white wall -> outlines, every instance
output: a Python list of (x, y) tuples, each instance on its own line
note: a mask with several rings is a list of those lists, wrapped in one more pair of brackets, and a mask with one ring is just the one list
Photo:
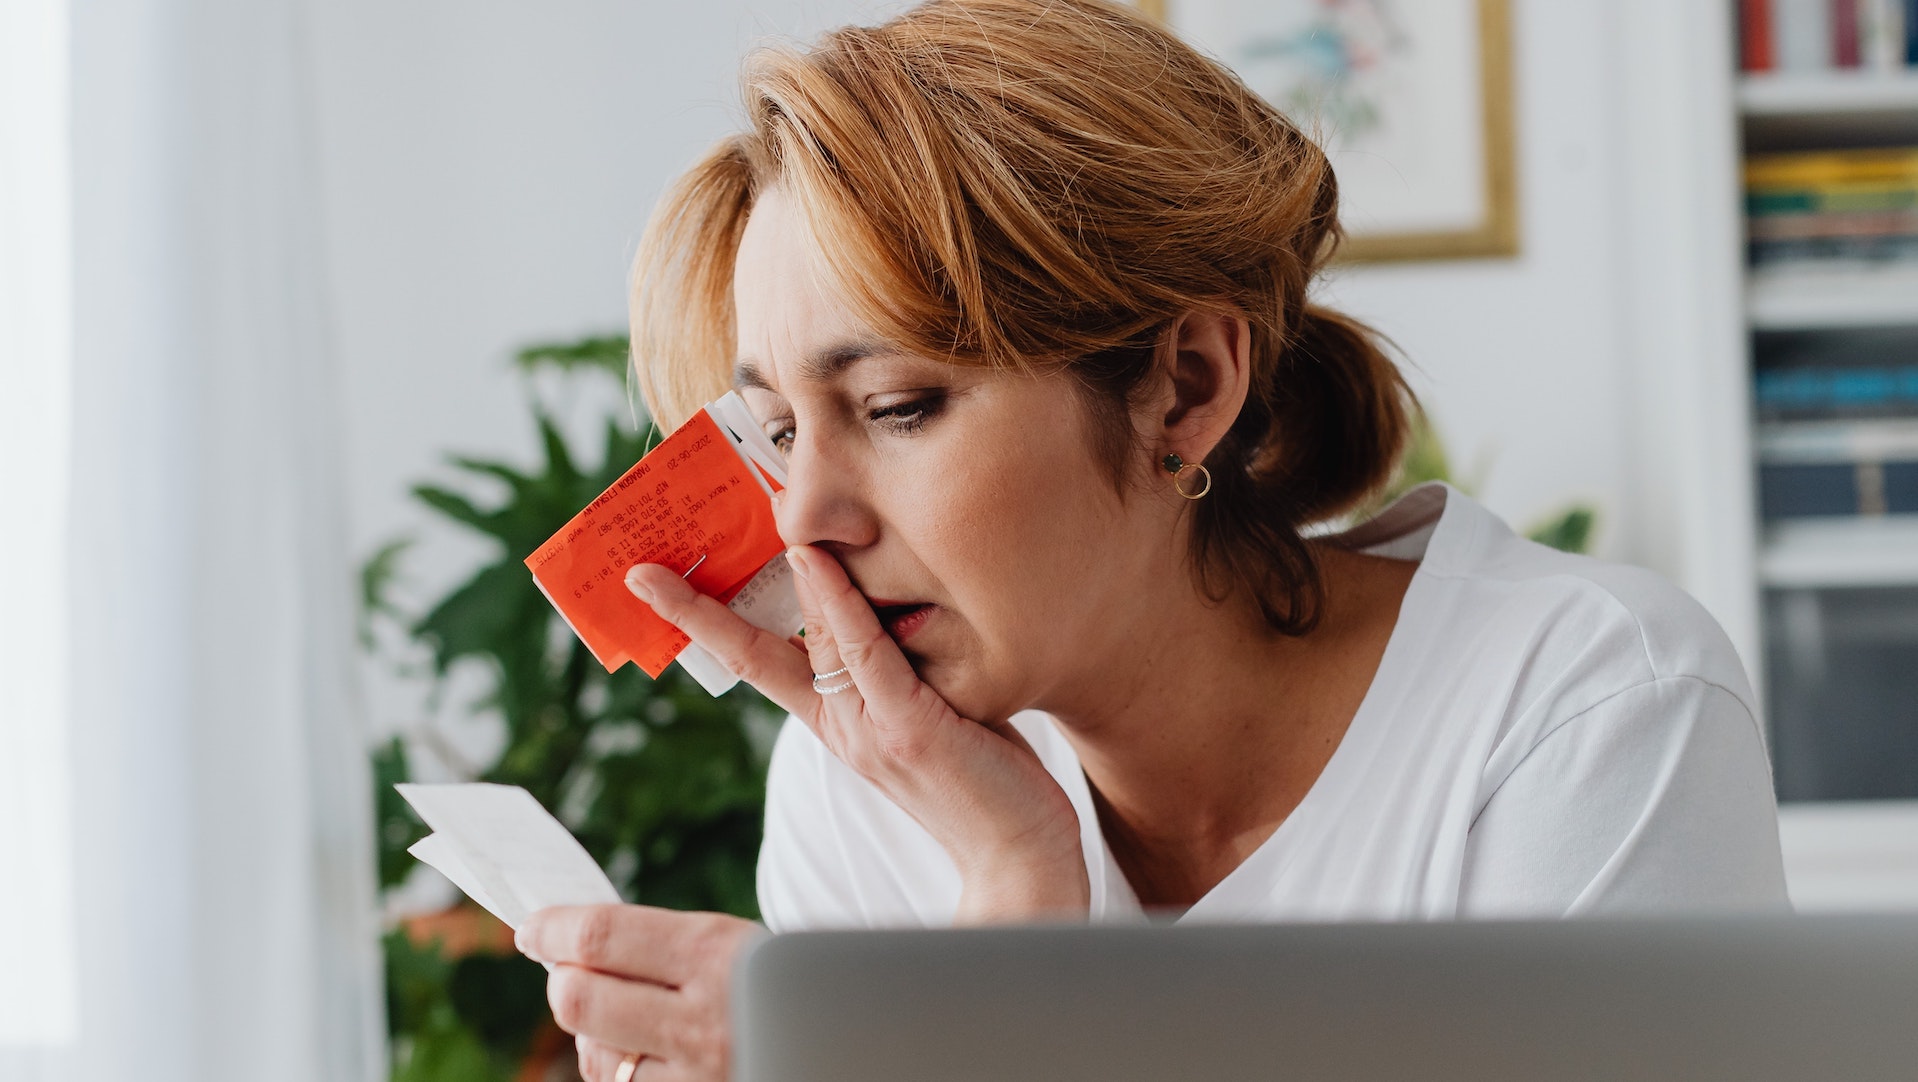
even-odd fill
[(1620, 327), (1616, 80), (1613, 6), (1599, 1), (1518, 0), (1514, 5), (1514, 80), (1521, 251), (1516, 259), (1358, 266), (1338, 271), (1325, 285), (1326, 299), (1369, 321), (1392, 338), (1411, 362), (1407, 374), (1441, 429), (1458, 473), (1482, 477), (1479, 494), (1490, 506), (1521, 528), (1574, 499), (1600, 508), (1600, 550), (1609, 557), (1633, 557), (1624, 438), (1628, 428)]
[[(535, 5), (328, 0), (310, 5), (338, 339), (348, 378), (352, 534), (362, 553), (399, 531), (426, 538), (413, 565), (422, 595), (454, 579), (479, 554), (430, 529), (404, 492), (414, 479), (448, 476), (439, 461), (450, 450), (530, 457), (531, 429), (506, 356), (528, 340), (622, 328), (627, 264), (651, 203), (668, 179), (733, 123), (736, 62), (751, 39), (768, 31), (802, 34), (889, 6), (848, 0), (710, 0), (697, 4), (562, 0)], [(1515, 0), (1517, 122), (1524, 251), (1518, 259), (1346, 269), (1327, 294), (1393, 336), (1418, 367), (1412, 376), (1461, 464), (1485, 460), (1483, 497), (1520, 525), (1576, 497), (1601, 506), (1601, 552), (1626, 559), (1649, 556), (1632, 499), (1631, 396), (1624, 359), (1620, 87), (1623, 81), (1615, 6), (1602, 0)], [(374, 709), (388, 725), (414, 707), (393, 684), (375, 683)]]

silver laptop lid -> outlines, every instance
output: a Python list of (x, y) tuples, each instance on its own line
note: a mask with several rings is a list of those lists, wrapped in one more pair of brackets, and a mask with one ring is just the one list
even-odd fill
[(761, 939), (743, 958), (734, 987), (736, 1075), (739, 1082), (1165, 1082), (1169, 1080), (1653, 1080), (1918, 1079), (1918, 918), (1785, 918), (1680, 921), (1063, 928), (789, 934)]

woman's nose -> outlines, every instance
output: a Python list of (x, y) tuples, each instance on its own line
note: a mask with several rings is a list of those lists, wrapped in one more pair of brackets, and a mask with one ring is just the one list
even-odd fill
[(789, 545), (822, 545), (830, 547), (864, 547), (877, 537), (877, 520), (864, 494), (860, 477), (845, 463), (836, 461), (831, 454), (797, 441), (788, 459), (788, 478), (786, 488), (774, 498), (776, 523), (783, 541)]

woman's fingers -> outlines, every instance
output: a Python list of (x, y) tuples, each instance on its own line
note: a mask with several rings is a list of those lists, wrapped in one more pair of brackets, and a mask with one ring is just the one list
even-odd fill
[(868, 714), (889, 721), (917, 721), (932, 704), (944, 705), (922, 682), (898, 646), (885, 631), (867, 599), (854, 587), (838, 562), (808, 546), (796, 546), (788, 550), (789, 558), (804, 581), (801, 591), (802, 607), (806, 609), (809, 593), (812, 610), (808, 612), (809, 646), (815, 619), (829, 641), (814, 648), (813, 663), (824, 664), (820, 648), (824, 647), (839, 667), (846, 667)]
[(805, 627), (802, 647), (807, 653), (811, 674), (818, 677), (830, 677), (830, 683), (822, 681), (827, 687), (846, 682), (847, 674), (838, 672), (844, 667), (835, 641), (818, 603), (817, 590), (808, 579), (808, 569), (796, 549), (788, 549), (787, 560), (796, 572), (793, 584)]
[(732, 1044), (727, 1015), (731, 971), (742, 948), (765, 930), (755, 923), (722, 914), (681, 912), (636, 906), (548, 907), (522, 923), (516, 940), (522, 952), (553, 965), (546, 990), (555, 1021), (564, 1029), (588, 1040), (579, 1043), (582, 1074), (590, 1080), (609, 1077), (628, 1053), (644, 1053), (633, 1078), (706, 1082), (726, 1078)]
[(659, 985), (617, 977), (563, 963), (555, 967), (548, 980), (548, 1001), (555, 1021), (563, 1030), (590, 1038), (611, 1048), (639, 1051), (665, 1060), (681, 1056), (680, 1037), (694, 1030), (696, 1020), (687, 1018), (685, 996)]
[(578, 1071), (584, 1082), (610, 1082), (624, 1053), (587, 1036), (577, 1036), (575, 1042), (578, 1059)]
[(630, 569), (625, 580), (630, 591), (665, 620), (679, 629), (736, 675), (787, 710), (805, 717), (815, 702), (805, 655), (794, 648), (788, 639), (754, 626), (717, 600), (700, 592), (663, 565), (641, 564)]
[[(580, 1076), (587, 1082), (619, 1082), (618, 1075), (621, 1063), (632, 1053), (585, 1036), (576, 1038)], [(636, 1063), (636, 1069), (631, 1076), (631, 1082), (661, 1082), (669, 1076), (665, 1062), (654, 1056), (644, 1056)]]
[(578, 1058), (578, 1071), (584, 1082), (610, 1082), (624, 1054), (589, 1037), (580, 1036), (575, 1039)]
[(725, 919), (707, 913), (684, 912), (637, 905), (555, 906), (537, 911), (524, 922), (516, 934), (517, 949), (536, 961), (577, 966), (666, 986), (679, 986), (699, 973), (720, 929), (716, 925)]

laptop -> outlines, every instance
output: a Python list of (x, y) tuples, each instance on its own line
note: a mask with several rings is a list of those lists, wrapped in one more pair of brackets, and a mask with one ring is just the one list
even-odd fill
[(1268, 1080), (1472, 1080), (1687, 1080), (1691, 1082), (1918, 1079), (1918, 916), (1855, 916), (1560, 922), (1221, 926), (1041, 927), (923, 931), (793, 933), (761, 938), (743, 957), (732, 988), (738, 1082), (1125, 1082)]

